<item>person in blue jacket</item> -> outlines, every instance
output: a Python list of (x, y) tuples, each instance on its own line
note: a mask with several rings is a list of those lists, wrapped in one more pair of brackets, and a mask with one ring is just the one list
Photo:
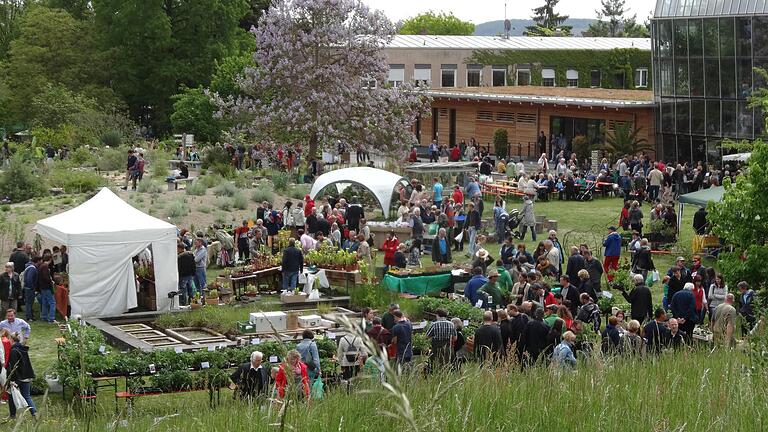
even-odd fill
[(694, 283), (686, 283), (683, 289), (675, 293), (671, 300), (670, 306), (673, 316), (677, 319), (680, 324), (680, 330), (684, 331), (688, 337), (692, 336), (695, 325), (698, 321), (699, 315), (696, 310), (696, 304), (693, 292), (694, 287)]
[(472, 272), (473, 276), (467, 283), (464, 290), (464, 295), (474, 307), (476, 305), (479, 297), (478, 294), (478, 290), (489, 281), (484, 275), (481, 267), (474, 267)]
[(618, 268), (619, 258), (621, 254), (621, 236), (616, 231), (616, 227), (612, 226), (609, 229), (609, 233), (602, 244), (605, 247), (603, 267), (609, 282), (613, 282), (613, 272), (619, 269)]

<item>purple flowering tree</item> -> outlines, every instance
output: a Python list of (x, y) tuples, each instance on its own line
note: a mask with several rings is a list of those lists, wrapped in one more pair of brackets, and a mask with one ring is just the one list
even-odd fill
[(381, 50), (396, 32), (393, 24), (379, 11), (373, 11), (357, 0), (276, 0), (252, 31), (255, 35), (258, 48), (254, 54), (255, 66), (247, 68), (237, 81), (244, 94), (237, 97), (212, 96), (219, 109), (219, 114), (234, 120), (235, 128), (258, 139), (279, 142), (302, 141), (309, 156), (316, 156), (320, 148), (335, 148), (337, 141), (394, 154), (417, 142), (411, 129), (417, 117), (428, 112), (430, 101), (421, 90), (407, 83), (400, 83), (395, 89), (387, 84), (388, 65)]

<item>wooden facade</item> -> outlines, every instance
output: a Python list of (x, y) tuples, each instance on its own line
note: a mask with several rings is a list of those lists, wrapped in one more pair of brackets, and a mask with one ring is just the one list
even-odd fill
[[(567, 118), (601, 120), (609, 132), (617, 122), (630, 122), (640, 128), (639, 137), (646, 139), (653, 147), (655, 143), (654, 116), (652, 107), (613, 107), (574, 105), (551, 102), (490, 101), (474, 99), (470, 94), (466, 97), (433, 97), (432, 118), (423, 118), (416, 124), (419, 128), (417, 134), (421, 145), (427, 145), (435, 138), (440, 145), (448, 145), (473, 138), (483, 146), (490, 144), (491, 148), (495, 131), (501, 129), (507, 129), (510, 145), (510, 156), (538, 157), (539, 153), (536, 144), (538, 132), (543, 131), (549, 137), (552, 132), (551, 127), (552, 119), (556, 117)], [(570, 140), (574, 136), (565, 136)]]

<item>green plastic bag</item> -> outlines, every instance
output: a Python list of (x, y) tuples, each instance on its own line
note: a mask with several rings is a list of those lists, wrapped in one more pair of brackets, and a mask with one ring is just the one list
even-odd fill
[(439, 224), (437, 223), (433, 223), (428, 225), (428, 235), (437, 235), (437, 233), (439, 229)]
[(324, 385), (321, 378), (319, 376), (313, 383), (311, 387), (311, 399), (323, 399), (324, 395)]
[(649, 271), (646, 278), (646, 284), (649, 288), (652, 287), (655, 282), (653, 276), (653, 272), (651, 271)]

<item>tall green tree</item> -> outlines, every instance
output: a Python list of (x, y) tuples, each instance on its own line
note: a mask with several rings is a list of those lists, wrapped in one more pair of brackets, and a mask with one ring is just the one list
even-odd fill
[(192, 89), (184, 89), (183, 93), (173, 96), (174, 106), (173, 104), (174, 111), (171, 117), (173, 128), (174, 133), (193, 133), (197, 141), (212, 143), (217, 142), (222, 131), (222, 121), (213, 116), (217, 109), (201, 87)]
[(609, 131), (606, 135), (606, 140), (604, 149), (615, 155), (636, 155), (642, 151), (653, 150), (653, 146), (644, 138), (640, 138), (639, 134), (642, 128), (635, 128), (633, 124), (628, 122), (616, 122), (613, 131)]
[(34, 5), (24, 16), (17, 38), (12, 42), (6, 67), (5, 81), (10, 93), (8, 102), (11, 115), (16, 121), (29, 122), (34, 118), (34, 110), (30, 102), (50, 84), (57, 84), (69, 90), (95, 99), (102, 103), (113, 104), (117, 103), (111, 91), (107, 88), (109, 66), (102, 53), (98, 48), (93, 29), (89, 24), (76, 20), (67, 11)]
[(46, 5), (52, 8), (56, 8), (65, 10), (78, 20), (83, 20), (90, 16), (92, 12), (90, 0), (47, 0)]
[(22, 16), (27, 8), (27, 3), (23, 0), (0, 0), (0, 61), (6, 58), (10, 47), (11, 41), (15, 39), (18, 35)]
[(215, 61), (252, 47), (248, 34), (239, 27), (240, 20), (249, 10), (249, 2), (245, 0), (93, 0), (97, 28), (109, 50), (113, 64), (112, 75), (116, 91), (124, 98), (130, 109), (131, 115), (143, 123), (152, 125), (159, 134), (170, 130), (169, 116), (172, 109), (171, 97), (182, 84), (192, 89), (200, 85), (208, 85), (215, 66)]
[(545, 3), (541, 6), (533, 9), (533, 14), (532, 18), (536, 25), (526, 27), (523, 35), (530, 36), (554, 36), (556, 35), (567, 36), (571, 35), (572, 26), (562, 25), (570, 16), (558, 14), (555, 9), (560, 0), (544, 0)]
[(473, 35), (476, 27), (473, 23), (460, 20), (452, 12), (446, 13), (442, 12), (438, 14), (430, 11), (407, 19), (401, 23), (398, 34), (409, 35)]
[(240, 26), (244, 31), (249, 31), (253, 28), (257, 27), (259, 19), (270, 6), (271, 0), (250, 0), (249, 10), (240, 20)]
[(648, 28), (642, 24), (638, 24), (636, 20), (636, 15), (626, 17), (625, 0), (601, 0), (601, 9), (596, 11), (598, 19), (595, 23), (591, 24), (584, 35), (594, 37), (648, 37)]

